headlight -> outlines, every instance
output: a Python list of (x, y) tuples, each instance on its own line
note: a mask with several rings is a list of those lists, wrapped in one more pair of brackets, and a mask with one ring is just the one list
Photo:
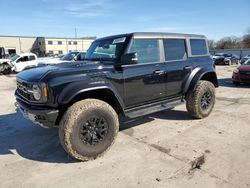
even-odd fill
[(34, 84), (32, 88), (32, 92), (35, 99), (35, 100), (39, 101), (41, 98), (41, 90), (38, 85)]
[(237, 68), (233, 70), (233, 73), (238, 74), (239, 73), (239, 69)]

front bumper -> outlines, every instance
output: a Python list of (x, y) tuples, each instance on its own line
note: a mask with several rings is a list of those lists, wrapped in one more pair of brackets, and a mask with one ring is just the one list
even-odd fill
[(29, 105), (17, 98), (16, 101), (15, 105), (16, 105), (25, 118), (30, 120), (34, 123), (39, 125), (45, 128), (51, 128), (55, 126), (59, 111), (54, 109), (48, 109), (44, 107), (34, 107), (30, 105)]
[(237, 73), (233, 73), (232, 77), (232, 81), (236, 83), (243, 83), (250, 84), (250, 74), (248, 77), (244, 77), (242, 78), (239, 73), (235, 74)]

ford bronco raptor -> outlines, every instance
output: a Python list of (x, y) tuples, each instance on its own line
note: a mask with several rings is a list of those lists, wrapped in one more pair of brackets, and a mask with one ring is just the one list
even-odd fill
[(17, 86), (15, 93), (17, 105), (24, 116), (44, 127), (59, 126), (59, 139), (66, 152), (75, 159), (85, 161), (96, 158), (104, 154), (113, 144), (119, 129), (119, 117), (135, 118), (141, 116), (171, 108), (179, 104), (186, 103), (186, 107), (191, 116), (198, 119), (207, 117), (211, 112), (215, 103), (215, 87), (219, 87), (213, 61), (209, 53), (206, 37), (201, 35), (164, 33), (130, 33), (102, 38), (95, 40), (87, 51), (84, 61), (75, 62), (37, 68), (19, 73), (16, 78)]

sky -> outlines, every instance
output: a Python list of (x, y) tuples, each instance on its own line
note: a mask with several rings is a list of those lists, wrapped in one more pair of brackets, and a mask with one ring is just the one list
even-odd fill
[(218, 40), (223, 37), (230, 36), (234, 36), (239, 37), (246, 33), (247, 29), (250, 29), (250, 0), (169, 0), (13, 0), (9, 1), (5, 0), (0, 0), (0, 35), (29, 36), (64, 37), (75, 37), (75, 29), (77, 37), (94, 36), (101, 37), (110, 35), (140, 31), (151, 32), (170, 32), (203, 34), (212, 40)]

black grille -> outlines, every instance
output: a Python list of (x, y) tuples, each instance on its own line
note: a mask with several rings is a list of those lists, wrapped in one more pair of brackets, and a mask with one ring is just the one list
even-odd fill
[(240, 78), (243, 80), (250, 80), (250, 72), (248, 71), (240, 71)]
[(31, 89), (31, 86), (28, 84), (24, 82), (20, 81), (17, 80), (17, 93), (22, 97), (27, 100), (29, 100), (29, 101), (33, 99), (32, 94), (27, 91)]

